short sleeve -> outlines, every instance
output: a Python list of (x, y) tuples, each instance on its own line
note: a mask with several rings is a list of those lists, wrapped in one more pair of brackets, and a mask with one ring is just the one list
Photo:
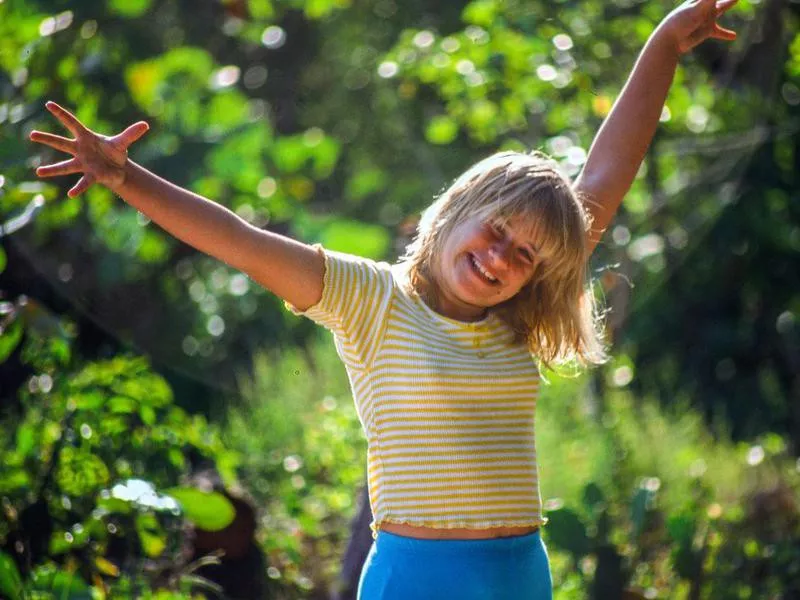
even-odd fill
[(383, 334), (393, 291), (393, 280), (390, 266), (385, 263), (324, 249), (319, 245), (314, 246), (325, 258), (325, 269), (322, 295), (318, 303), (303, 311), (299, 311), (286, 302), (286, 307), (295, 314), (306, 317), (330, 330), (334, 334), (340, 356), (349, 365), (358, 369), (368, 367), (372, 362)]

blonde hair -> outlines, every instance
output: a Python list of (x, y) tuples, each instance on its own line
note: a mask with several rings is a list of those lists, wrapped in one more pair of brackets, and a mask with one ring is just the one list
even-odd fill
[(541, 153), (502, 152), (476, 163), (462, 175), (425, 210), (418, 226), (416, 236), (401, 259), (406, 268), (409, 291), (420, 295), (430, 302), (434, 299), (435, 281), (434, 266), (451, 232), (468, 218), (477, 217), (500, 224), (518, 216), (537, 233), (540, 253), (547, 258), (538, 265), (532, 279), (512, 298), (489, 309), (508, 324), (545, 366), (576, 361), (582, 365), (603, 363), (606, 357), (600, 329), (601, 320), (588, 277), (588, 251), (586, 239), (591, 219), (583, 203), (553, 160)]

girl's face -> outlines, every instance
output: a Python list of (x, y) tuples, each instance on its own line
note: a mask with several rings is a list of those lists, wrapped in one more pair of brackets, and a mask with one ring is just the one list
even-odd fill
[(433, 269), (437, 309), (447, 317), (466, 321), (477, 320), (484, 316), (487, 308), (497, 305), (515, 296), (532, 278), (537, 267), (544, 257), (540, 253), (536, 239), (530, 239), (529, 226), (524, 227), (518, 219), (512, 219), (505, 225), (478, 217), (472, 217), (455, 227), (448, 237)]

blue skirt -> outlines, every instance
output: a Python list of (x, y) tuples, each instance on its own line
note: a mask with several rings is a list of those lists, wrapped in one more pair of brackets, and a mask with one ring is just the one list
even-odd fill
[(462, 600), (552, 600), (552, 584), (547, 553), (538, 531), (527, 535), (483, 540), (427, 540), (406, 537), (379, 531), (365, 562), (358, 589), (358, 600), (440, 600), (452, 598)]

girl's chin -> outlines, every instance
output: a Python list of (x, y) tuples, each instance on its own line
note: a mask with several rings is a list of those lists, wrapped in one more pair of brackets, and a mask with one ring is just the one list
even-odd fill
[(496, 291), (484, 285), (478, 284), (477, 286), (474, 281), (466, 280), (462, 280), (456, 281), (455, 291), (450, 295), (464, 306), (473, 308), (482, 311), (498, 303)]
[(498, 288), (482, 284), (475, 285), (475, 283), (470, 281), (459, 282), (458, 291), (455, 295), (463, 304), (475, 307), (481, 310), (485, 310), (500, 304), (508, 299)]

